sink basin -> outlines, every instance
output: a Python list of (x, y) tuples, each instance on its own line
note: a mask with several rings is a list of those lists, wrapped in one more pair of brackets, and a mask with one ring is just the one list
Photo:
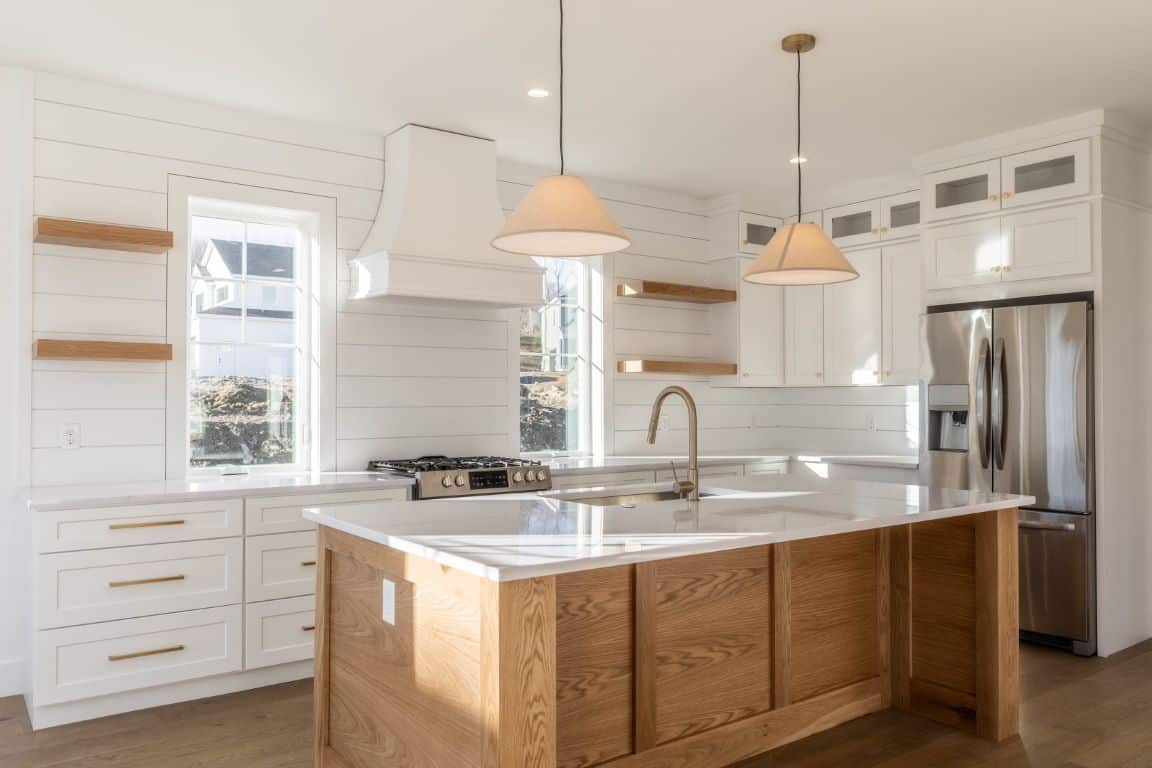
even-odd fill
[[(668, 490), (664, 491), (645, 492), (616, 495), (608, 495), (579, 498), (569, 498), (568, 501), (599, 507), (620, 506), (628, 507), (643, 503), (673, 500), (678, 500), (682, 498), (677, 491)], [(701, 498), (717, 495), (709, 493), (700, 493)]]

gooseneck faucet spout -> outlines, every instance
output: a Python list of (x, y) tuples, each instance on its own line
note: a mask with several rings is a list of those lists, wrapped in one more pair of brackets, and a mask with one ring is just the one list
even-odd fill
[(694, 399), (684, 387), (673, 385), (665, 388), (658, 395), (653, 405), (647, 437), (648, 444), (655, 444), (663, 402), (671, 395), (679, 395), (684, 401), (688, 412), (689, 450), (689, 463), (687, 481), (677, 483), (677, 490), (693, 501), (698, 501), (700, 497), (697, 446), (697, 409)]

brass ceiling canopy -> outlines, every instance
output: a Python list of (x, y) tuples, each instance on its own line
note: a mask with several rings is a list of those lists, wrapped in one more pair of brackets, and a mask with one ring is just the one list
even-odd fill
[(815, 48), (816, 39), (813, 35), (805, 33), (797, 33), (785, 36), (781, 42), (781, 47), (785, 52), (792, 53), (804, 53), (809, 52)]

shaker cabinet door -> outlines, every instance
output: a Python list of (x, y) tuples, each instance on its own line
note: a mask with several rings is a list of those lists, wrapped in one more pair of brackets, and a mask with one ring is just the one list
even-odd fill
[(823, 384), (823, 351), (824, 331), (823, 324), (824, 286), (793, 286), (784, 288), (785, 324), (785, 383), (790, 386), (812, 386)]
[(1008, 215), (1003, 218), (1004, 264), (1002, 274), (1005, 282), (1089, 273), (1092, 269), (1091, 220), (1090, 202), (1075, 204)]
[[(741, 280), (739, 287), (738, 321), (739, 357), (738, 365), (741, 384), (768, 386), (783, 384), (784, 376), (784, 287), (756, 284)], [(751, 264), (751, 260), (743, 260), (742, 273)]]
[(845, 254), (859, 273), (858, 279), (824, 287), (824, 383), (832, 386), (880, 384), (882, 321), (881, 315), (882, 293), (882, 261), (880, 248)]
[(1009, 156), (1002, 159), (1003, 207), (1008, 208), (1084, 195), (1090, 193), (1090, 139), (1075, 141)]
[(924, 255), (926, 260), (924, 273), (928, 289), (941, 289), (1000, 282), (1004, 260), (1000, 218), (994, 218), (948, 225), (926, 229), (923, 234)]
[(919, 372), (920, 329), (922, 273), (921, 247), (918, 242), (887, 246), (883, 250), (883, 363), (882, 380), (885, 385), (908, 385), (917, 383)]
[(1000, 209), (1001, 163), (998, 159), (927, 174), (923, 179), (921, 212), (925, 222), (991, 212)]

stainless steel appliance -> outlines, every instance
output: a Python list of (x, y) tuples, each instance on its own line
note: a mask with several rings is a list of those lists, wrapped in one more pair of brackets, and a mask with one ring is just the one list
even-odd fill
[(369, 463), (369, 470), (401, 474), (415, 479), (415, 499), (444, 498), (502, 493), (547, 491), (551, 489), (550, 470), (538, 461), (487, 456), (452, 458), (445, 456), (426, 456), (417, 459), (399, 460), (374, 460)]
[(1020, 614), (1022, 638), (1064, 647), (1084, 656), (1096, 653), (1095, 609), (1092, 294), (1067, 294), (990, 303), (929, 307), (924, 319), (921, 396), (921, 476), (926, 485), (1020, 493), (1036, 496), (1036, 506), (1020, 511)]

